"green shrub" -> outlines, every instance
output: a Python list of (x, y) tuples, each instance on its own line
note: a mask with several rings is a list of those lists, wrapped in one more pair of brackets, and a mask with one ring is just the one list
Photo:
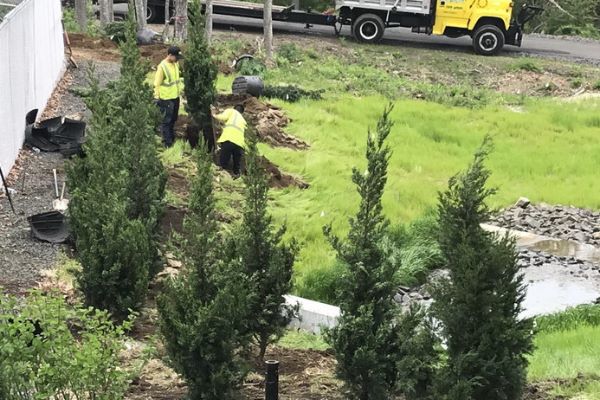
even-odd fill
[(265, 86), (263, 91), (262, 96), (268, 98), (275, 98), (290, 102), (296, 102), (303, 98), (314, 100), (320, 100), (322, 97), (323, 90), (306, 90), (294, 85), (282, 85), (280, 86)]
[(76, 280), (85, 296), (87, 304), (111, 311), (116, 318), (124, 318), (130, 310), (140, 307), (147, 290), (147, 284), (157, 266), (156, 234), (162, 210), (166, 176), (157, 154), (154, 136), (158, 113), (152, 102), (152, 92), (145, 82), (146, 68), (141, 63), (135, 37), (135, 25), (129, 20), (127, 27), (127, 40), (122, 47), (122, 61), (121, 76), (116, 84), (101, 90), (92, 70), (90, 96), (85, 100), (93, 114), (85, 147), (86, 157), (74, 160), (67, 167), (68, 177), (72, 191), (70, 207), (70, 222), (76, 240), (77, 256), (83, 267)]
[(239, 348), (249, 342), (241, 332), (245, 326), (247, 294), (245, 281), (240, 273), (239, 262), (225, 263), (222, 256), (224, 245), (216, 220), (211, 156), (202, 145), (197, 152), (197, 174), (192, 184), (189, 215), (184, 219), (184, 235), (179, 240), (182, 250), (181, 257), (184, 263), (182, 273), (166, 282), (164, 293), (158, 298), (159, 324), (160, 330), (165, 340), (165, 346), (174, 369), (184, 377), (190, 389), (189, 398), (193, 400), (226, 400), (234, 397), (234, 390), (243, 377), (242, 364), (239, 358)]
[(536, 331), (546, 333), (571, 330), (575, 329), (581, 326), (600, 326), (600, 305), (581, 305), (576, 307), (570, 308), (564, 311), (548, 315), (538, 317), (535, 319)]
[(520, 59), (520, 60), (514, 63), (511, 67), (511, 69), (515, 70), (519, 70), (532, 72), (541, 73), (542, 72), (542, 68), (533, 60), (529, 59)]
[(76, 306), (68, 306), (59, 294), (43, 294), (35, 291), (20, 299), (0, 293), (0, 397), (4, 400), (54, 399), (59, 400), (82, 399), (116, 400), (123, 399), (129, 384), (130, 372), (120, 366), (119, 355), (123, 349), (125, 334), (132, 326), (132, 320), (125, 321), (122, 326), (114, 326), (107, 312)]
[(336, 375), (344, 382), (349, 398), (363, 400), (383, 400), (391, 398), (399, 391), (408, 399), (425, 398), (429, 393), (435, 367), (438, 362), (434, 336), (424, 323), (423, 315), (416, 307), (403, 314), (393, 299), (396, 289), (394, 278), (397, 266), (389, 260), (382, 246), (389, 224), (383, 214), (381, 201), (386, 183), (390, 149), (385, 143), (393, 125), (389, 118), (391, 107), (386, 109), (378, 122), (376, 132), (367, 134), (367, 169), (364, 173), (355, 167), (352, 172), (352, 179), (361, 198), (359, 209), (355, 217), (349, 218), (350, 229), (345, 241), (332, 234), (331, 226), (325, 227), (324, 232), (337, 254), (337, 258), (346, 267), (339, 281), (339, 301), (341, 312), (337, 325), (326, 332), (326, 341), (332, 346), (337, 360)]
[(298, 279), (295, 285), (295, 290), (298, 296), (330, 304), (337, 305), (338, 301), (337, 294), (340, 280), (345, 268), (344, 263), (336, 262), (331, 265), (323, 265), (319, 267), (310, 269), (301, 275)]
[(253, 58), (254, 59), (244, 59), (239, 62), (236, 67), (237, 72), (241, 75), (254, 76), (258, 76), (263, 77), (267, 70), (265, 64), (261, 61), (257, 59)]
[(282, 59), (286, 61), (291, 63), (295, 63), (303, 60), (304, 56), (299, 48), (295, 44), (291, 43), (285, 43), (278, 47), (276, 55), (277, 55), (278, 59)]
[(527, 354), (532, 353), (532, 320), (519, 318), (526, 290), (517, 260), (514, 238), (484, 231), (480, 224), (489, 220), (490, 212), (485, 202), (496, 190), (485, 187), (491, 172), (483, 165), (491, 149), (491, 139), (487, 136), (482, 146), (476, 153), (473, 161), (466, 171), (450, 178), (448, 190), (439, 195), (439, 240), (444, 266), (449, 272), (449, 277), (440, 279), (435, 283), (432, 293), (434, 301), (431, 307), (431, 316), (441, 323), (441, 336), (446, 341), (448, 359), (438, 383), (439, 398), (451, 400), (501, 400), (521, 398), (526, 382)]
[(210, 110), (210, 106), (214, 103), (216, 95), (216, 88), (217, 66), (213, 61), (210, 52), (208, 44), (205, 37), (205, 29), (204, 18), (200, 11), (199, 1), (194, 1), (189, 4), (190, 15), (191, 15), (188, 31), (188, 36), (185, 65), (183, 72), (185, 87), (185, 91), (188, 102), (186, 108), (198, 126), (203, 129), (208, 124), (212, 123), (212, 119)]
[(594, 90), (600, 90), (600, 80), (599, 80), (595, 82), (592, 86)]
[(120, 22), (115, 22), (107, 24), (104, 29), (105, 35), (109, 37), (113, 41), (117, 43), (123, 43), (126, 39), (126, 23), (118, 21)]

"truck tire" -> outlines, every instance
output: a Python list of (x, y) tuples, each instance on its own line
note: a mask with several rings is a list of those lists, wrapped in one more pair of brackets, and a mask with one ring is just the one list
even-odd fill
[(359, 41), (365, 43), (375, 43), (381, 40), (385, 29), (383, 21), (380, 17), (374, 14), (362, 14), (354, 22), (352, 26), (352, 32), (354, 37)]
[(490, 56), (498, 54), (504, 46), (505, 42), (505, 37), (503, 31), (498, 27), (494, 25), (484, 25), (478, 28), (477, 28), (473, 36), (473, 46), (476, 53), (481, 55)]
[(147, 5), (146, 14), (147, 18), (146, 19), (148, 23), (152, 23), (159, 22), (160, 15), (160, 11), (158, 6)]

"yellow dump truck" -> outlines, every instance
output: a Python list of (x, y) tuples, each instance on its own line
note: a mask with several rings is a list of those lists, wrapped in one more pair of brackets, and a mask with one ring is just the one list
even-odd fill
[(353, 36), (360, 41), (369, 43), (379, 41), (382, 37), (385, 29), (393, 27), (411, 27), (413, 32), (437, 35), (443, 35), (454, 38), (468, 35), (472, 38), (474, 50), (481, 55), (495, 55), (506, 45), (520, 46), (523, 35), (523, 25), (541, 11), (539, 7), (524, 5), (515, 16), (514, 3), (510, 0), (338, 0), (336, 5), (337, 13), (337, 24), (350, 25)]

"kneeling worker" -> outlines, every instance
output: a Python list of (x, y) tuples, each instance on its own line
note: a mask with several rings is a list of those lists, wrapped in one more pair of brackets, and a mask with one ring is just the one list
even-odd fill
[(226, 169), (229, 163), (229, 161), (233, 156), (233, 173), (235, 177), (240, 176), (240, 163), (245, 146), (245, 139), (244, 135), (247, 124), (243, 116), (244, 109), (243, 105), (237, 105), (233, 108), (229, 108), (221, 113), (213, 116), (214, 118), (225, 123), (222, 133), (217, 142), (220, 144), (220, 164), (222, 168)]

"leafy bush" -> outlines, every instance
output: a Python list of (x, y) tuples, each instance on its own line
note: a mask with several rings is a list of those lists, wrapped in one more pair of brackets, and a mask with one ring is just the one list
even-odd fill
[(285, 43), (280, 46), (277, 50), (277, 57), (288, 62), (293, 63), (301, 61), (304, 59), (302, 52), (295, 44), (291, 43)]
[(258, 76), (263, 77), (267, 70), (264, 63), (257, 59), (253, 58), (254, 59), (244, 59), (239, 62), (236, 67), (237, 72), (241, 75), (252, 76)]
[(307, 98), (313, 100), (320, 100), (322, 97), (323, 90), (306, 90), (294, 85), (283, 85), (281, 86), (265, 86), (262, 95), (267, 98), (275, 98), (290, 102), (296, 102), (303, 98)]
[(59, 294), (43, 294), (34, 291), (22, 300), (0, 293), (0, 397), (4, 400), (53, 399), (60, 400), (81, 399), (118, 400), (123, 398), (129, 384), (129, 372), (120, 366), (119, 354), (123, 348), (125, 332), (131, 328), (132, 320), (125, 321), (122, 326), (114, 326), (107, 312), (76, 306), (68, 306)]
[(581, 305), (576, 307), (570, 308), (564, 311), (548, 315), (538, 317), (535, 319), (536, 331), (546, 333), (571, 330), (575, 329), (581, 326), (600, 326), (600, 305)]
[(119, 22), (113, 22), (106, 25), (104, 29), (105, 35), (109, 37), (113, 41), (117, 43), (123, 43), (126, 39), (126, 24), (123, 22), (117, 21)]
[[(560, 10), (552, 0), (543, 0), (537, 4), (543, 7), (544, 11), (530, 22), (527, 27), (543, 33), (566, 35), (575, 35), (596, 38), (600, 37), (600, 3), (596, 0), (562, 0), (558, 1), (563, 10)], [(517, 0), (514, 8), (517, 12), (523, 3), (530, 3), (525, 0)]]
[(296, 292), (299, 296), (322, 302), (329, 304), (337, 305), (338, 301), (337, 294), (340, 280), (345, 268), (344, 263), (336, 262), (331, 265), (323, 265), (317, 268), (310, 269), (301, 275), (296, 282), (295, 287)]

